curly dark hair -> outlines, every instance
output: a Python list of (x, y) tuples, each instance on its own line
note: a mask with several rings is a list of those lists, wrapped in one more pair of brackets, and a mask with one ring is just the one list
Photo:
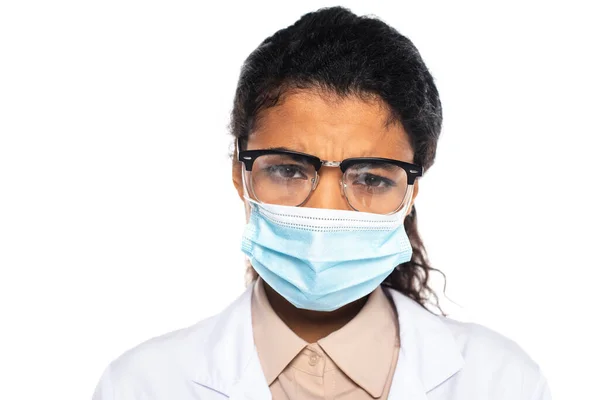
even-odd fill
[[(414, 163), (421, 165), (425, 172), (433, 165), (442, 124), (442, 107), (434, 80), (413, 43), (396, 30), (377, 18), (356, 15), (346, 8), (332, 7), (305, 14), (294, 24), (277, 32), (263, 41), (247, 58), (242, 67), (236, 91), (230, 126), (231, 133), (240, 140), (240, 146), (244, 149), (262, 110), (275, 106), (287, 91), (301, 89), (319, 89), (341, 96), (376, 97), (384, 101), (390, 112), (390, 123), (400, 123), (409, 136), (414, 153)], [(438, 297), (429, 284), (430, 271), (439, 271), (430, 265), (424, 245), (417, 228), (417, 212), (414, 204), (411, 211), (405, 218), (404, 225), (413, 249), (411, 260), (396, 267), (382, 284), (401, 292), (425, 307), (430, 303), (441, 312)], [(256, 278), (256, 272), (250, 270), (251, 277)]]

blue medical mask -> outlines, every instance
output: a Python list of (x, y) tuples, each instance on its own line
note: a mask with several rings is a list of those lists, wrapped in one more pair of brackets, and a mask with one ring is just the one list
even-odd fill
[(262, 204), (247, 198), (249, 217), (243, 236), (242, 250), (249, 258), (253, 267), (265, 282), (297, 308), (319, 311), (332, 311), (369, 294), (378, 287), (397, 265), (409, 261), (412, 255), (412, 248), (403, 223), (408, 206), (391, 215), (383, 215), (353, 211)]

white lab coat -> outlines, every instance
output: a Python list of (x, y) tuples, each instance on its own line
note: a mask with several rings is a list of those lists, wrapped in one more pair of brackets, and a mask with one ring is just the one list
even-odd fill
[[(269, 388), (264, 377), (254, 344), (251, 320), (251, 306), (252, 284), (240, 297), (221, 313), (189, 327), (151, 339), (126, 352), (107, 367), (98, 384), (93, 400), (207, 400), (240, 399), (256, 400), (271, 399)], [(416, 400), (550, 400), (549, 389), (539, 368), (517, 344), (490, 330), (475, 324), (459, 322), (431, 314), (415, 302), (396, 291), (390, 289), (399, 317), (401, 349), (388, 399)]]

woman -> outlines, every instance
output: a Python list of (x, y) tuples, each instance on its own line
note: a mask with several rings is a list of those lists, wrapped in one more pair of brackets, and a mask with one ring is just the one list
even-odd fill
[(125, 353), (107, 368), (94, 394), (95, 400), (188, 399), (476, 399), (550, 399), (548, 388), (538, 367), (515, 343), (481, 326), (457, 322), (432, 313), (425, 308), (430, 300), (437, 306), (437, 299), (427, 283), (431, 268), (417, 230), (415, 202), (421, 176), (433, 163), (442, 122), (442, 109), (434, 82), (415, 47), (407, 38), (377, 19), (359, 17), (340, 7), (309, 13), (294, 24), (266, 39), (248, 58), (243, 67), (236, 92), (231, 126), (236, 145), (232, 180), (246, 208), (247, 222), (241, 246), (250, 261), (251, 283), (245, 293), (220, 314), (184, 329), (155, 338)]

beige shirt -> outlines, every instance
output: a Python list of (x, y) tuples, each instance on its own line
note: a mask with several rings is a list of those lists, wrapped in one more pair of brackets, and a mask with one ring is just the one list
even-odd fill
[(252, 323), (255, 343), (262, 368), (274, 400), (292, 399), (290, 400), (333, 399), (340, 400), (385, 399), (388, 395), (399, 352), (398, 320), (393, 307), (380, 286), (369, 297), (361, 311), (345, 326), (315, 343), (308, 343), (299, 337), (279, 318), (270, 305), (265, 293), (262, 281), (259, 277), (253, 289), (252, 304)]

